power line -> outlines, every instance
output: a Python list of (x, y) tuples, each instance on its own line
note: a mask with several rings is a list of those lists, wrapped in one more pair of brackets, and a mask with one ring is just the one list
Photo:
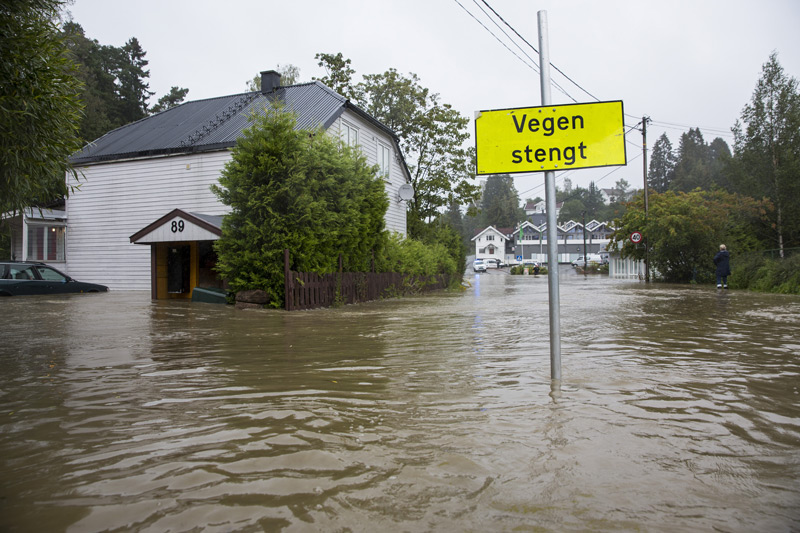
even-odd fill
[[(492, 21), (508, 40), (516, 46), (520, 51), (533, 65), (527, 62), (515, 52), (471, 12), (458, 0), (453, 0), (510, 52), (527, 66), (538, 73), (540, 68), (535, 59), (530, 56), (514, 38), (507, 33), (480, 5), (477, 0), (472, 1), (488, 19)], [(538, 55), (539, 51), (491, 6), (487, 0), (480, 0), (484, 5), (524, 43)], [(596, 101), (601, 100), (591, 93), (551, 62), (550, 66), (563, 76), (576, 87)], [(629, 129), (625, 132), (626, 142), (641, 150), (642, 146), (628, 139), (627, 134), (639, 127), (644, 119), (625, 113), (626, 117), (639, 120), (634, 126), (625, 125)], [(653, 121), (648, 119), (652, 124), (667, 128), (690, 128), (692, 127), (666, 122)], [(730, 132), (716, 128), (697, 128), (721, 136), (734, 137)], [(578, 103), (576, 99), (551, 78), (551, 84), (574, 102)], [(595, 185), (609, 176), (623, 168), (619, 166), (594, 181)], [(521, 197), (529, 193), (544, 188), (544, 182), (520, 194)], [(556, 179), (562, 181), (572, 174), (573, 170), (558, 175)], [(643, 154), (639, 153), (629, 159), (626, 164), (643, 156)]]
[[(507, 26), (527, 45), (536, 53), (539, 53), (537, 49), (530, 43), (512, 26), (485, 0), (481, 1)], [(569, 77), (569, 76), (551, 62), (550, 65), (551, 66), (574, 85), (596, 101), (600, 101), (600, 99), (595, 96)], [(565, 92), (574, 102), (578, 103), (573, 97)]]
[[(522, 35), (501, 15), (489, 4), (487, 0), (481, 0), (482, 3), (526, 45), (536, 53), (539, 53), (536, 47), (533, 45)], [(592, 98), (596, 101), (601, 100), (578, 83), (563, 71), (551, 62), (550, 65), (576, 87)], [(693, 126), (707, 132), (719, 136), (733, 138), (733, 134), (728, 130), (717, 128)], [(693, 128), (690, 126), (660, 121), (652, 121), (651, 124), (670, 129), (684, 129), (684, 131)], [(534, 61), (510, 35), (500, 28), (504, 35), (521, 50), (525, 56)], [(564, 94), (577, 104), (577, 100), (558, 84), (553, 80), (550, 81)], [(477, 4), (477, 0), (472, 0), (480, 9), (499, 28), (499, 24), (490, 17), (486, 11)], [(639, 117), (625, 113), (625, 116), (635, 119), (639, 119)], [(465, 9), (476, 21), (481, 22), (462, 6), (461, 7)]]
[(716, 128), (710, 128), (699, 126), (691, 126), (659, 121), (653, 121), (650, 123), (667, 129), (673, 129), (686, 131), (689, 129), (696, 128), (709, 133), (722, 137), (734, 138), (735, 137), (732, 132)]
[[(473, 2), (503, 33), (524, 55), (536, 64), (536, 61), (528, 55), (522, 47), (510, 36), (506, 32), (481, 6), (478, 2), (478, 0), (473, 0)], [(524, 42), (537, 54), (540, 52), (534, 47), (511, 26), (484, 0), (481, 1)], [(575, 103), (578, 103), (576, 99), (569, 94), (561, 85), (554, 80), (551, 79), (551, 84), (571, 100)], [(549, 64), (558, 70), (552, 63)]]
[[(525, 61), (495, 34), (457, 0), (454, 1), (507, 49), (530, 68), (538, 73), (539, 67), (535, 60), (523, 50), (522, 46), (518, 43), (478, 4), (478, 0), (472, 0), (478, 7), (503, 33), (509, 41), (515, 45), (535, 66), (532, 66)], [(685, 131), (694, 127), (713, 135), (730, 138), (735, 138), (731, 131), (719, 128), (691, 126), (661, 121), (651, 121), (652, 125), (670, 129), (681, 129)], [(526, 45), (538, 55), (539, 51), (502, 16), (491, 6), (487, 0), (480, 0), (490, 11), (498, 19), (507, 27)], [(596, 101), (601, 100), (582, 86), (551, 62), (550, 66), (576, 87)], [(552, 85), (574, 102), (579, 102), (556, 82), (551, 79)], [(625, 116), (634, 119), (639, 119), (639, 117), (626, 113)]]
[[(513, 50), (500, 38), (471, 12), (458, 0), (453, 0), (488, 32), (504, 47), (529, 68), (538, 74), (539, 72), (539, 65), (525, 52), (522, 49), (505, 31), (500, 28), (508, 39), (521, 50), (523, 54), (533, 62), (533, 66), (529, 63)], [(573, 97), (559, 84), (555, 81), (551, 79), (551, 84), (558, 90), (574, 102), (577, 103), (577, 100)], [(478, 5), (476, 0), (473, 0), (482, 12), (499, 28), (499, 25)]]
[[(527, 52), (510, 36), (506, 32), (480, 5), (477, 0), (473, 0), (473, 2), (497, 27), (520, 51), (524, 55), (532, 62), (539, 67), (537, 61), (529, 56)], [(494, 11), (489, 5), (484, 2), (490, 10)], [(535, 48), (533, 52), (536, 52)]]
[[(618, 166), (596, 180), (592, 180), (596, 185), (609, 176), (619, 171), (624, 167)], [(558, 175), (557, 174), (556, 181), (560, 180), (563, 184), (563, 180), (570, 176), (579, 169), (574, 169), (576, 170), (565, 171)], [(544, 188), (545, 184), (541, 183), (523, 192), (519, 193), (520, 198), (534, 191)], [(627, 164), (642, 157), (643, 153), (639, 153), (627, 160)]]
[[(709, 127), (695, 126), (697, 128), (713, 132), (730, 132), (730, 129), (713, 128)], [(658, 124), (666, 126), (686, 127), (688, 128), (689, 126), (667, 122), (659, 121), (652, 121), (653, 124)]]
[(538, 65), (532, 65), (528, 63), (507, 45), (482, 22), (471, 12), (458, 0), (454, 0), (459, 6), (477, 22), (488, 32), (502, 45), (510, 52), (529, 68), (535, 72), (539, 73)]

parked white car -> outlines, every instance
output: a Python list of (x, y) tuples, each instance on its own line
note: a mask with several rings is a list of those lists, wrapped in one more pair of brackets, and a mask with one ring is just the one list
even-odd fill
[(586, 261), (587, 265), (588, 263), (603, 264), (603, 258), (598, 254), (587, 254), (586, 259), (584, 261), (584, 256), (579, 256), (576, 260), (572, 262), (572, 267), (582, 267)]
[(476, 272), (486, 272), (487, 268), (487, 266), (483, 259), (475, 259), (473, 263), (473, 271)]

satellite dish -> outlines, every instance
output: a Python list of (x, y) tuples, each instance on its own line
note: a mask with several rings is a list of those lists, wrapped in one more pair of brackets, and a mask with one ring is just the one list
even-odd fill
[(404, 184), (399, 187), (398, 193), (401, 201), (407, 201), (412, 199), (414, 195), (414, 191), (413, 187), (409, 184)]

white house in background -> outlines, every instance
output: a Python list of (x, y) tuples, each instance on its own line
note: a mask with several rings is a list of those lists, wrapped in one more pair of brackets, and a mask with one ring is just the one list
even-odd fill
[[(497, 228), (490, 226), (479, 232), (472, 240), (475, 244), (475, 253), (477, 258), (497, 258), (508, 264), (531, 260), (548, 263), (547, 239), (547, 223), (537, 225), (527, 219), (515, 228)], [(608, 223), (594, 220), (586, 224), (586, 228), (579, 222), (569, 221), (557, 227), (558, 243), (558, 263), (570, 263), (585, 253), (602, 253), (607, 251), (614, 230)], [(503, 252), (498, 244), (502, 242), (504, 246)]]
[(615, 202), (620, 199), (619, 194), (620, 190), (612, 188), (602, 188), (600, 190), (603, 200), (604, 204), (609, 204)]
[(637, 191), (634, 189), (625, 190), (614, 188), (605, 188), (600, 190), (603, 200), (605, 204), (628, 201)]
[(231, 149), (250, 122), (248, 117), (269, 107), (277, 99), (297, 115), (297, 128), (323, 127), (329, 134), (359, 147), (370, 165), (378, 165), (391, 204), (385, 217), (387, 230), (406, 235), (406, 205), (399, 196), (400, 188), (411, 180), (395, 133), (359, 108), (318, 81), (281, 88), (279, 73), (265, 70), (260, 91), (188, 102), (114, 130), (86, 146), (70, 159), (81, 176), (80, 188), (67, 199), (65, 210), (40, 216), (37, 211), (18, 218), (11, 248), (16, 259), (46, 261), (77, 279), (104, 284), (115, 290), (149, 290), (153, 298), (189, 298), (193, 287), (222, 284), (212, 269), (216, 259), (212, 244), (219, 237), (221, 220), (228, 210), (210, 190), (231, 157)]
[[(539, 218), (537, 215), (541, 216), (542, 218), (546, 216), (546, 200), (541, 200), (537, 202), (528, 201), (523, 208), (528, 219), (535, 221)], [(559, 201), (556, 205), (556, 218), (557, 218), (564, 203)]]
[(507, 264), (507, 243), (509, 239), (508, 230), (502, 229), (497, 229), (493, 226), (489, 226), (473, 237), (472, 240), (475, 244), (475, 252), (476, 258), (484, 259), (496, 259)]

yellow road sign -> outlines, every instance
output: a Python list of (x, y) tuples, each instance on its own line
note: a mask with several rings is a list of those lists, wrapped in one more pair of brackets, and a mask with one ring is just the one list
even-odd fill
[(488, 174), (547, 171), (620, 165), (626, 165), (626, 151), (622, 100), (606, 102), (481, 111), (476, 113), (475, 125), (478, 174)]

